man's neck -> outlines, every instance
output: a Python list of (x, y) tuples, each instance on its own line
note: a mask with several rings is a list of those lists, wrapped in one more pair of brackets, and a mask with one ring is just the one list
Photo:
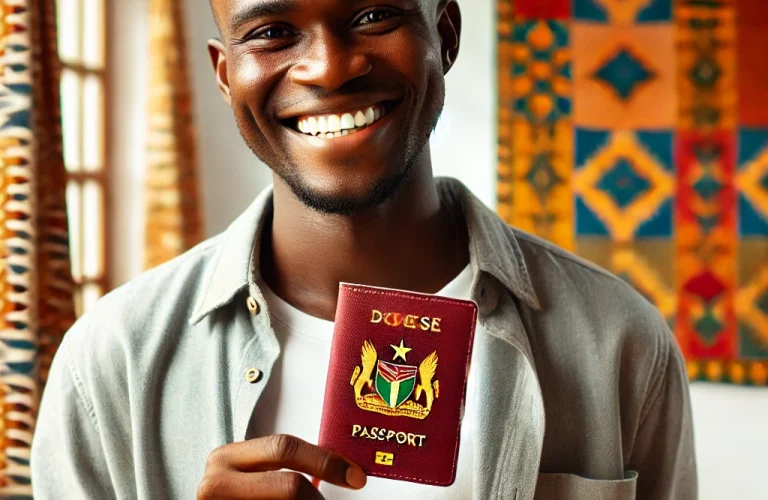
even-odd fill
[(347, 282), (432, 293), (439, 291), (468, 264), (466, 225), (461, 216), (442, 205), (432, 173), (428, 151), (425, 151), (425, 163), (417, 164), (395, 197), (372, 211), (348, 216), (323, 214), (311, 209), (298, 200), (282, 180), (275, 177), (273, 223), (265, 232), (261, 250), (261, 270), (263, 278), (274, 292), (289, 303), (308, 314), (330, 320), (334, 319), (339, 282)]

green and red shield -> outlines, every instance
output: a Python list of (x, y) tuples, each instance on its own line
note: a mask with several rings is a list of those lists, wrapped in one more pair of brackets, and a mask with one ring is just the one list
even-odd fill
[(411, 366), (394, 364), (379, 360), (378, 363), (375, 387), (378, 394), (390, 407), (396, 408), (406, 401), (410, 396), (414, 390), (417, 367)]

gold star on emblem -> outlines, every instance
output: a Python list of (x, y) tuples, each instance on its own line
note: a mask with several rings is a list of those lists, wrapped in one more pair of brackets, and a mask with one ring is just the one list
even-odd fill
[(403, 339), (398, 346), (392, 345), (390, 346), (395, 350), (395, 354), (393, 360), (396, 361), (398, 357), (402, 357), (403, 361), (407, 363), (406, 354), (413, 349), (408, 348), (403, 345)]

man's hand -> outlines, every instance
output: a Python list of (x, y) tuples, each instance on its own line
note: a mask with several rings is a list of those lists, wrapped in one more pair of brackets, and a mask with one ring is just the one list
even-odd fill
[(367, 477), (361, 468), (348, 462), (338, 455), (292, 436), (276, 435), (225, 445), (215, 450), (209, 455), (204, 476), (198, 487), (197, 500), (258, 500), (267, 499), (273, 500), (323, 499), (322, 495), (301, 472), (335, 485), (358, 489), (366, 485)]

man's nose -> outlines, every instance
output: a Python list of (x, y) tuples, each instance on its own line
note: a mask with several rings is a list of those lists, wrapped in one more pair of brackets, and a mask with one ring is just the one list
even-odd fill
[(292, 82), (304, 85), (320, 87), (329, 91), (337, 90), (350, 81), (368, 74), (373, 67), (367, 55), (355, 52), (353, 48), (337, 37), (327, 34), (314, 40), (306, 55), (291, 69), (289, 75)]

